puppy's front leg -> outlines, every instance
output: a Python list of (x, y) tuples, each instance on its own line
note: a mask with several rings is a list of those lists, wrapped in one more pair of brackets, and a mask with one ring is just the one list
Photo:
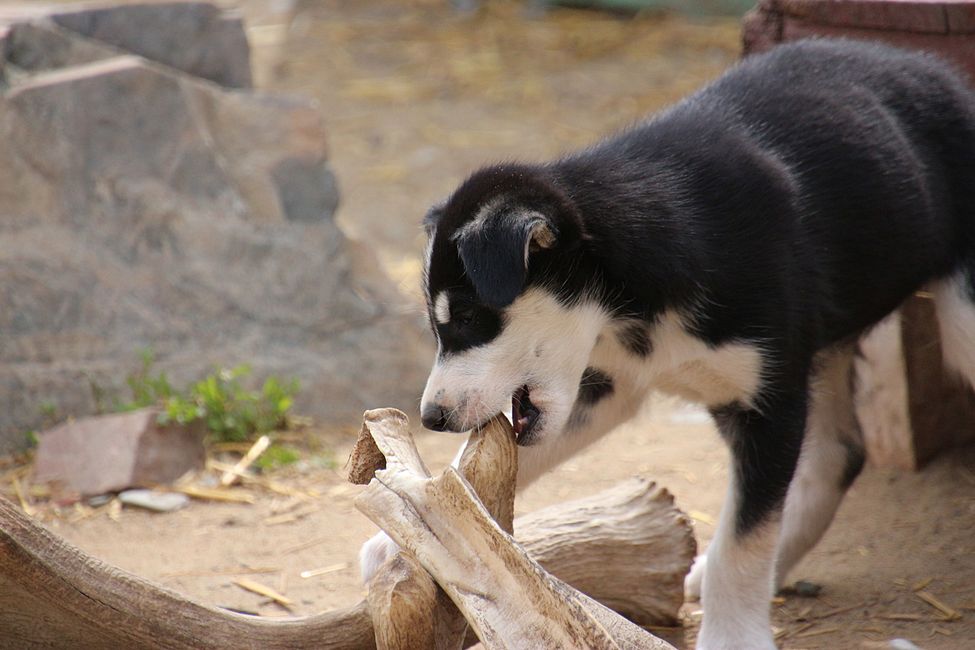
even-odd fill
[(805, 421), (806, 397), (804, 390), (787, 397), (778, 394), (774, 405), (764, 404), (762, 412), (738, 406), (719, 409), (713, 413), (731, 449), (734, 467), (716, 535), (708, 551), (703, 588), (704, 617), (697, 644), (698, 650), (772, 650), (776, 647), (770, 629), (769, 609), (773, 590), (773, 569), (784, 500), (799, 457)]

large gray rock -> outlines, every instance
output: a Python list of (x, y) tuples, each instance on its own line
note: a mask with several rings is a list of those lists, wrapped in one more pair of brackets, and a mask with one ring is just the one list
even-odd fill
[(57, 24), (76, 33), (228, 87), (249, 88), (252, 84), (248, 44), (242, 20), (210, 3), (202, 2), (147, 2), (98, 7), (85, 6), (52, 12), (50, 18)]
[[(98, 52), (131, 53), (227, 87), (250, 88), (252, 84), (249, 47), (242, 19), (208, 2), (150, 2), (97, 5), (87, 4), (56, 6), (34, 3), (0, 5), (0, 53), (3, 48), (4, 30), (32, 32), (28, 38), (19, 38), (20, 43), (5, 57), (8, 62), (34, 70), (94, 60), (92, 54)], [(59, 31), (68, 33), (74, 37), (69, 42), (56, 35)], [(26, 46), (28, 53), (16, 51)]]
[[(402, 303), (363, 248), (350, 242), (331, 218), (337, 202), (336, 184), (326, 161), (324, 128), (316, 107), (305, 100), (225, 89), (137, 56), (95, 56), (92, 49), (71, 43), (49, 50), (47, 61), (33, 72), (9, 63), (11, 84), (0, 92), (0, 270), (0, 452), (23, 441), (23, 432), (38, 425), (43, 402), (53, 403), (60, 415), (94, 413), (137, 365), (137, 349), (150, 345), (175, 384), (196, 379), (217, 364), (250, 363), (258, 377), (272, 373), (301, 378), (303, 387), (297, 410), (335, 421), (356, 420), (364, 409), (386, 404), (409, 407), (419, 394), (429, 345), (416, 317), (405, 315)], [(65, 34), (34, 20), (37, 38), (64, 38)], [(65, 67), (50, 69), (56, 51)], [(20, 42), (16, 51), (30, 52), (29, 43)]]
[(34, 22), (16, 23), (7, 27), (7, 34), (4, 40), (3, 59), (25, 72), (33, 72), (92, 62), (116, 56), (120, 53), (113, 48), (95, 41), (79, 38), (50, 21), (39, 20)]

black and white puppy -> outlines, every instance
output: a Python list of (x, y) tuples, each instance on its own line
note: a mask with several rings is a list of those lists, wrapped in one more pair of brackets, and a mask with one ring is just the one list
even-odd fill
[(975, 95), (952, 69), (935, 58), (878, 45), (822, 40), (802, 42), (749, 58), (710, 85), (662, 114), (584, 151), (541, 165), (503, 164), (478, 171), (428, 216), (426, 282), (429, 316), (440, 349), (421, 402), (423, 424), (437, 431), (465, 431), (510, 408), (520, 447), (521, 486), (634, 415), (651, 390), (675, 394), (708, 406), (732, 454), (732, 479), (716, 535), (707, 555), (687, 579), (690, 593), (702, 589), (704, 616), (697, 647), (709, 650), (775, 648), (769, 625), (769, 599), (790, 569), (823, 534), (843, 494), (863, 465), (863, 450), (851, 404), (849, 367), (856, 338), (923, 286), (934, 294), (948, 363), (975, 383)]

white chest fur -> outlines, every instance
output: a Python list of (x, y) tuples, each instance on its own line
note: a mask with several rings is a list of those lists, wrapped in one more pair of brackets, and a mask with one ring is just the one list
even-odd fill
[(708, 406), (717, 406), (736, 401), (751, 403), (761, 383), (762, 357), (759, 349), (755, 344), (734, 342), (712, 347), (686, 330), (680, 315), (674, 312), (667, 312), (653, 325), (648, 328), (649, 353), (644, 356), (635, 354), (620, 343), (619, 332), (633, 324), (608, 326), (593, 351), (592, 365), (631, 385), (637, 390), (646, 391), (655, 390)]

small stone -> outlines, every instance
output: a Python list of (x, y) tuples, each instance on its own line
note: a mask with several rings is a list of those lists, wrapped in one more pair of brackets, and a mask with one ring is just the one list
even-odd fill
[(91, 507), (96, 508), (105, 505), (111, 501), (114, 495), (108, 494), (103, 494), (101, 495), (97, 495), (92, 497), (87, 500), (87, 504)]
[(896, 638), (889, 641), (889, 647), (895, 650), (921, 650), (921, 648), (909, 640), (901, 638)]
[(821, 585), (806, 581), (800, 580), (795, 583), (794, 587), (796, 595), (805, 598), (814, 598), (818, 596), (822, 589)]
[(139, 507), (158, 512), (168, 512), (177, 510), (186, 506), (190, 498), (184, 494), (178, 493), (158, 492), (145, 489), (125, 490), (119, 494), (119, 500), (124, 504)]

